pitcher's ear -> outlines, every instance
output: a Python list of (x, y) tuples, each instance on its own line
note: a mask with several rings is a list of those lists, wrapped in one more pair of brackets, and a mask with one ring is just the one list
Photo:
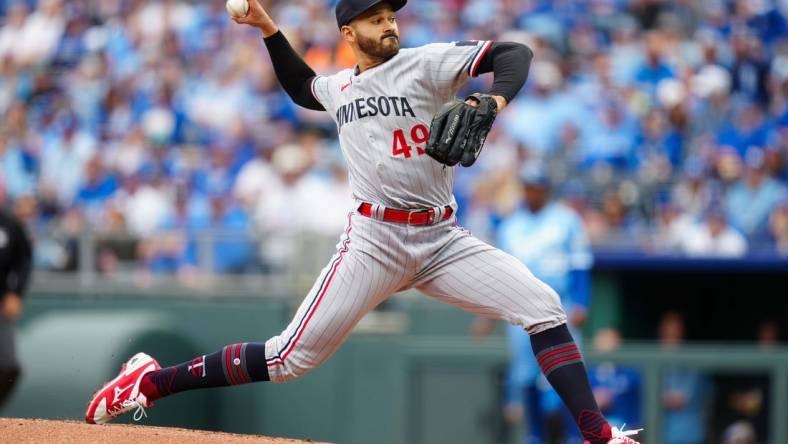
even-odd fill
[(355, 31), (351, 26), (347, 25), (344, 25), (340, 30), (344, 40), (349, 43), (351, 43), (355, 41)]

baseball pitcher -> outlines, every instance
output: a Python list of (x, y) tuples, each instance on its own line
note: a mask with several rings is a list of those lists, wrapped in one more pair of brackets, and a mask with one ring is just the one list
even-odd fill
[[(332, 257), (289, 324), (279, 335), (262, 342), (231, 344), (218, 351), (163, 369), (152, 357), (140, 352), (125, 363), (119, 376), (93, 395), (86, 412), (87, 423), (105, 423), (124, 413), (134, 411), (135, 419), (141, 418), (152, 401), (187, 390), (264, 381), (281, 383), (300, 377), (329, 359), (363, 316), (395, 292), (411, 288), (474, 313), (506, 321), (527, 330), (542, 371), (560, 395), (588, 444), (634, 443), (629, 434), (610, 426), (596, 406), (581, 355), (566, 325), (566, 317), (556, 292), (538, 279), (517, 259), (473, 237), (456, 223), (456, 204), (452, 190), (455, 166), (472, 166), (496, 115), (515, 97), (527, 78), (532, 52), (524, 45), (504, 42), (474, 41), (432, 44), (417, 48), (400, 49), (396, 13), (407, 0), (339, 0), (335, 11), (340, 34), (356, 54), (356, 66), (329, 76), (318, 76), (298, 55), (257, 0), (248, 0), (248, 13), (233, 20), (260, 29), (280, 83), (295, 103), (310, 109), (328, 112), (335, 122), (356, 205), (349, 214), (347, 226)], [(495, 78), (490, 92), (455, 101), (458, 90), (467, 79), (491, 71)]]

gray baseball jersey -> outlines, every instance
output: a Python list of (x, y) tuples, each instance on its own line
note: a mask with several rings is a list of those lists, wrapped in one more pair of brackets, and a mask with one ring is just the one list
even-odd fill
[(431, 119), (443, 104), (452, 99), (468, 77), (475, 75), (480, 61), (493, 42), (488, 41), (431, 44), (419, 48), (401, 49), (397, 55), (382, 64), (358, 74), (350, 68), (331, 76), (317, 76), (312, 83), (313, 95), (331, 115), (336, 123), (341, 147), (349, 169), (349, 178), (355, 199), (401, 209), (428, 208), (443, 206), (454, 202), (452, 187), (454, 176), (454, 168), (447, 168), (424, 154)]
[(402, 49), (396, 56), (382, 64), (358, 74), (349, 69), (328, 77), (316, 77), (311, 84), (313, 94), (335, 120), (343, 153), (349, 166), (351, 188), (356, 200), (374, 204), (372, 218), (351, 211), (346, 230), (337, 247), (337, 252), (323, 270), (292, 320), (282, 333), (266, 341), (266, 359), (271, 381), (284, 382), (298, 377), (326, 361), (337, 349), (364, 315), (395, 292), (414, 287), (432, 297), (480, 315), (506, 320), (534, 334), (567, 322), (558, 295), (548, 286), (539, 280), (517, 259), (477, 239), (457, 224), (455, 217), (422, 227), (381, 220), (386, 207), (408, 209), (443, 208), (447, 203), (456, 208), (452, 191), (453, 168), (446, 167), (424, 154), (431, 119), (442, 104), (453, 98), (461, 84), (476, 71), (491, 42), (464, 42), (447, 44), (435, 44), (413, 49)]

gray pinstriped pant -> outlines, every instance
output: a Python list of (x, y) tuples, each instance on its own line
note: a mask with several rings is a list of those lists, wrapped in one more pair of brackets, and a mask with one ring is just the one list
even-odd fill
[(522, 327), (532, 334), (566, 323), (566, 317), (556, 292), (538, 279), (518, 259), (481, 241), (456, 224), (454, 217), (430, 226), (414, 226), (371, 219), (354, 212), (349, 217), (349, 223), (337, 247), (337, 252), (321, 273), (291, 322), (282, 333), (266, 341), (266, 358), (271, 382), (284, 382), (297, 378), (326, 361), (338, 348), (363, 316), (394, 293), (414, 287), (430, 296), (479, 315), (504, 320)]

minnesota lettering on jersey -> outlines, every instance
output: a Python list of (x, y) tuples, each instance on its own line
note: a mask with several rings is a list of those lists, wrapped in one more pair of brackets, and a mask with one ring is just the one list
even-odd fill
[(336, 119), (338, 123), (338, 132), (346, 124), (361, 118), (377, 116), (377, 115), (386, 116), (392, 115), (397, 116), (410, 116), (415, 118), (415, 114), (406, 97), (386, 96), (377, 96), (379, 97), (358, 98), (338, 108), (336, 114)]

